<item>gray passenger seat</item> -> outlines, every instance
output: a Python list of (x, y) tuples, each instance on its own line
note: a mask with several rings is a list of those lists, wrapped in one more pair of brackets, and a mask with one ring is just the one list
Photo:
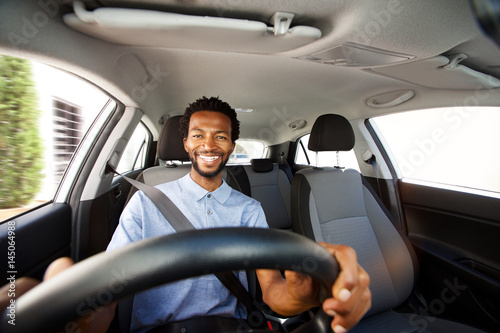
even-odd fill
[(292, 225), (291, 220), (291, 184), (285, 172), (275, 163), (270, 159), (251, 159), (251, 165), (245, 165), (244, 167), (248, 177), (250, 185), (251, 197), (260, 202), (266, 216), (267, 221), (270, 227), (288, 230), (291, 230)]
[[(399, 233), (391, 222), (389, 213), (357, 170), (327, 167), (303, 169), (295, 173), (292, 183), (292, 218), (293, 230), (314, 240), (337, 244), (350, 245), (357, 253), (359, 263), (368, 273), (371, 280), (370, 289), (372, 293), (372, 307), (361, 322), (349, 332), (483, 332), (472, 327), (442, 319), (410, 313), (399, 313), (393, 310), (406, 301), (412, 292), (415, 280), (417, 263), (411, 245), (405, 235)], [(354, 132), (348, 120), (339, 115), (329, 114), (319, 117), (313, 125), (308, 146), (310, 151), (348, 151), (353, 148), (355, 141)]]

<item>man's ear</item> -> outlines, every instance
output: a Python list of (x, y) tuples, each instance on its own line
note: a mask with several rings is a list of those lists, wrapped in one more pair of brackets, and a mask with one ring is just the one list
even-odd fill
[(187, 138), (183, 138), (183, 142), (185, 151), (188, 152), (189, 152), (187, 148)]
[(233, 142), (232, 145), (232, 146), (231, 150), (229, 154), (232, 154), (235, 148), (235, 144), (237, 143)]

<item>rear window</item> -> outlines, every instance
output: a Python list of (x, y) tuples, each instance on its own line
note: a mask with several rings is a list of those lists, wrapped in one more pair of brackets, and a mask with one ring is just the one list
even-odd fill
[(354, 150), (334, 152), (326, 151), (318, 152), (318, 153), (308, 150), (308, 145), (310, 134), (307, 134), (299, 139), (297, 151), (295, 159), (295, 163), (299, 165), (308, 165), (320, 167), (326, 167), (341, 166), (341, 167), (354, 169), (360, 171), (358, 162), (355, 155)]
[(228, 164), (249, 164), (251, 159), (259, 158), (263, 158), (265, 154), (266, 147), (263, 143), (259, 141), (249, 140), (237, 140), (236, 143), (235, 148), (228, 161)]

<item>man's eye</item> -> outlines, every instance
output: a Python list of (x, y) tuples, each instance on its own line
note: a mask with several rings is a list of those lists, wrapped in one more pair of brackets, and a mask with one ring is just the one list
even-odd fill
[(218, 136), (217, 138), (221, 140), (225, 140), (228, 139), (224, 136)]

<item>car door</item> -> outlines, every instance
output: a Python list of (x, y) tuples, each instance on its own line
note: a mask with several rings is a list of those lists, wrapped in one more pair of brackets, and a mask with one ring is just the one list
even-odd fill
[(500, 330), (500, 242), (500, 173), (497, 166), (499, 161), (496, 151), (500, 149), (500, 137), (495, 127), (500, 120), (500, 108), (456, 107), (421, 111), (370, 119), (368, 125), (392, 170), (393, 177), (397, 185), (404, 226), (418, 257), (420, 269), (417, 285), (418, 292), (424, 302), (413, 309), (426, 314), (431, 318), (439, 316), (465, 322), (493, 331)]

